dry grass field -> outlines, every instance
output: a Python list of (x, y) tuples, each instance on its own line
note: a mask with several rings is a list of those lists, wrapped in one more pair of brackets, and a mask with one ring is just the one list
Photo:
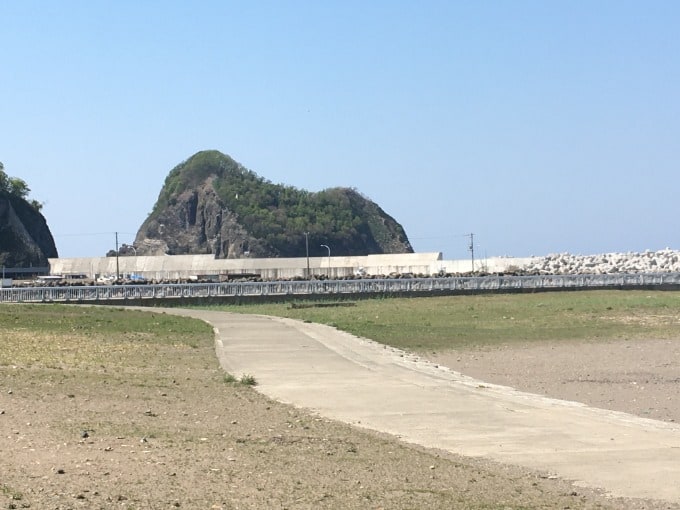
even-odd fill
[(232, 509), (240, 508), (513, 509), (670, 508), (666, 505), (634, 500), (613, 500), (543, 474), (403, 444), (391, 437), (356, 429), (262, 397), (251, 385), (233, 380), (221, 371), (216, 360), (211, 329), (201, 322), (150, 312), (136, 312), (110, 308), (86, 308), (55, 305), (0, 305), (0, 508), (101, 509), (183, 508)]

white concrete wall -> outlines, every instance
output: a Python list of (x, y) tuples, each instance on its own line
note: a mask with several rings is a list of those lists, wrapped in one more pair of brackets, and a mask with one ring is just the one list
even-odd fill
[[(560, 254), (537, 257), (514, 258), (510, 257), (494, 257), (474, 260), (474, 272), (505, 272), (518, 268), (540, 274), (619, 273), (680, 272), (680, 251), (666, 249), (657, 252), (631, 253), (615, 253), (587, 256)], [(120, 275), (137, 274), (149, 279), (167, 279), (188, 278), (192, 276), (224, 274), (236, 275), (245, 273), (258, 274), (267, 279), (304, 277), (307, 273), (307, 260), (304, 256), (299, 258), (235, 259), (216, 259), (211, 255), (179, 255), (175, 256), (162, 256), (118, 257)], [(335, 278), (355, 276), (361, 269), (366, 275), (382, 275), (411, 273), (417, 275), (432, 275), (440, 273), (470, 273), (472, 269), (472, 260), (443, 260), (440, 252), (427, 253), (374, 255), (350, 257), (309, 257), (309, 266), (311, 275), (325, 275)], [(92, 278), (102, 275), (116, 275), (116, 257), (111, 257), (93, 258), (49, 259), (51, 275), (84, 274)]]
[[(118, 257), (118, 273), (122, 275), (137, 274), (149, 279), (168, 279), (187, 278), (192, 276), (222, 274), (258, 274), (267, 279), (304, 277), (307, 272), (307, 257), (296, 258), (226, 259), (217, 259), (209, 255), (137, 256)], [(309, 257), (309, 268), (312, 275), (325, 275), (335, 278), (352, 276), (361, 270), (370, 275), (388, 275), (392, 273), (409, 273), (430, 275), (441, 259), (441, 252), (426, 253), (370, 255), (366, 256), (316, 257)], [(67, 258), (49, 259), (51, 275), (85, 274), (92, 279), (104, 275), (116, 275), (116, 257), (102, 257), (98, 258)]]
[[(490, 258), (475, 259), (474, 264), (474, 272), (484, 272), (495, 273), (504, 272), (514, 268), (523, 268), (531, 265), (541, 258), (537, 257), (527, 257), (523, 258), (511, 257), (488, 257)], [(439, 262), (440, 265), (438, 270), (431, 272), (435, 273), (441, 270), (448, 273), (468, 273), (472, 271), (472, 259), (463, 259), (461, 260), (443, 260)]]
[[(118, 258), (119, 271), (121, 275), (137, 274), (148, 279), (176, 279), (204, 275), (221, 275), (257, 274), (267, 279), (287, 279), (303, 277), (307, 274), (307, 261), (306, 257), (290, 258), (271, 258), (215, 259), (211, 254), (201, 255), (148, 256), (127, 256)], [(366, 256), (309, 257), (309, 267), (311, 275), (319, 276), (324, 275), (334, 278), (351, 277), (362, 271), (367, 275), (383, 275), (411, 273), (417, 275), (432, 275), (440, 273), (470, 273), (472, 269), (471, 259), (443, 260), (440, 252), (427, 253), (370, 255)], [(84, 274), (91, 278), (116, 275), (116, 257), (102, 257), (98, 258), (69, 258), (49, 259), (51, 275)], [(542, 268), (549, 262), (553, 264), (556, 256), (519, 258), (507, 257), (493, 257), (474, 260), (474, 272), (504, 272), (518, 268), (531, 269)], [(564, 259), (565, 255), (560, 255), (560, 260)]]

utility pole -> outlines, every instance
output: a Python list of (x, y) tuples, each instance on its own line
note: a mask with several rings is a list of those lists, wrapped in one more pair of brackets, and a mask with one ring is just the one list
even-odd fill
[(309, 232), (304, 232), (306, 243), (306, 250), (307, 270), (307, 275), (306, 273), (307, 278), (310, 278), (310, 271), (309, 250), (309, 244), (308, 242)]
[(471, 256), (472, 272), (474, 272), (474, 234), (470, 232), (469, 236), (470, 240), (469, 247), (469, 251), (471, 252)]
[(116, 279), (118, 282), (119, 278), (119, 253), (118, 236), (118, 232), (115, 232), (115, 236), (116, 256)]

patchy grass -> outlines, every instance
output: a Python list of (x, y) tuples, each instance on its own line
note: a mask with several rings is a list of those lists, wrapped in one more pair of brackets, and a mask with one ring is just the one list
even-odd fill
[(238, 379), (232, 374), (229, 373), (225, 374), (223, 379), (226, 384), (233, 384), (238, 382)]
[(201, 344), (213, 341), (212, 329), (202, 321), (164, 314), (133, 311), (116, 308), (26, 304), (28, 305), (0, 305), (0, 338), (11, 336), (13, 342), (5, 342), (0, 350), (0, 365), (38, 365), (50, 368), (112, 366), (140, 367), (149, 366), (149, 359), (159, 347), (167, 347), (183, 350), (195, 349)]
[(238, 379), (232, 374), (226, 373), (223, 379), (226, 384), (240, 384), (246, 386), (256, 386), (257, 384), (256, 378), (252, 375), (244, 374)]
[[(19, 492), (6, 485), (2, 484), (0, 487), (0, 493), (8, 497), (13, 501), (20, 501), (23, 497), (22, 493)], [(11, 503), (10, 506), (11, 508)]]
[(420, 298), (371, 299), (357, 302), (353, 307), (327, 307), (294, 308), (287, 304), (227, 306), (219, 308), (233, 312), (267, 314), (327, 324), (357, 335), (405, 349), (433, 351), (546, 340), (612, 340), (622, 338), (655, 338), (660, 339), (677, 337), (680, 332), (680, 293), (656, 291), (578, 291), (525, 294), (498, 294)]
[(254, 376), (252, 375), (247, 374), (243, 374), (240, 379), (240, 383), (243, 385), (248, 386), (253, 386), (257, 385), (257, 382)]

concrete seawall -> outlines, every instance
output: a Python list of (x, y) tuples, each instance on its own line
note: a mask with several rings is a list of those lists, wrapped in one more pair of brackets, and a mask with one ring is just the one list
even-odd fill
[(102, 275), (135, 274), (150, 280), (172, 279), (219, 276), (236, 278), (240, 275), (258, 275), (266, 279), (281, 279), (304, 278), (308, 276), (339, 278), (344, 278), (361, 274), (384, 275), (395, 273), (431, 274), (433, 267), (438, 267), (437, 261), (441, 260), (441, 253), (418, 253), (414, 254), (383, 254), (379, 255), (330, 257), (309, 257), (309, 266), (306, 257), (290, 258), (271, 258), (215, 259), (213, 255), (135, 256), (115, 257), (85, 258), (69, 258), (49, 259), (51, 275), (66, 275), (81, 274), (94, 279)]
[(215, 259), (213, 255), (133, 256), (86, 258), (65, 258), (49, 259), (51, 275), (82, 275), (94, 279), (101, 276), (136, 275), (152, 280), (184, 279), (202, 277), (229, 279), (250, 275), (257, 275), (268, 280), (314, 277), (345, 278), (361, 275), (377, 276), (395, 274), (431, 275), (444, 274), (497, 273), (521, 270), (535, 274), (594, 274), (680, 272), (680, 251), (666, 249), (662, 251), (637, 253), (614, 253), (595, 255), (554, 254), (541, 257), (492, 257), (473, 260), (443, 260), (441, 252), (402, 254), (387, 254), (360, 256), (273, 258)]

